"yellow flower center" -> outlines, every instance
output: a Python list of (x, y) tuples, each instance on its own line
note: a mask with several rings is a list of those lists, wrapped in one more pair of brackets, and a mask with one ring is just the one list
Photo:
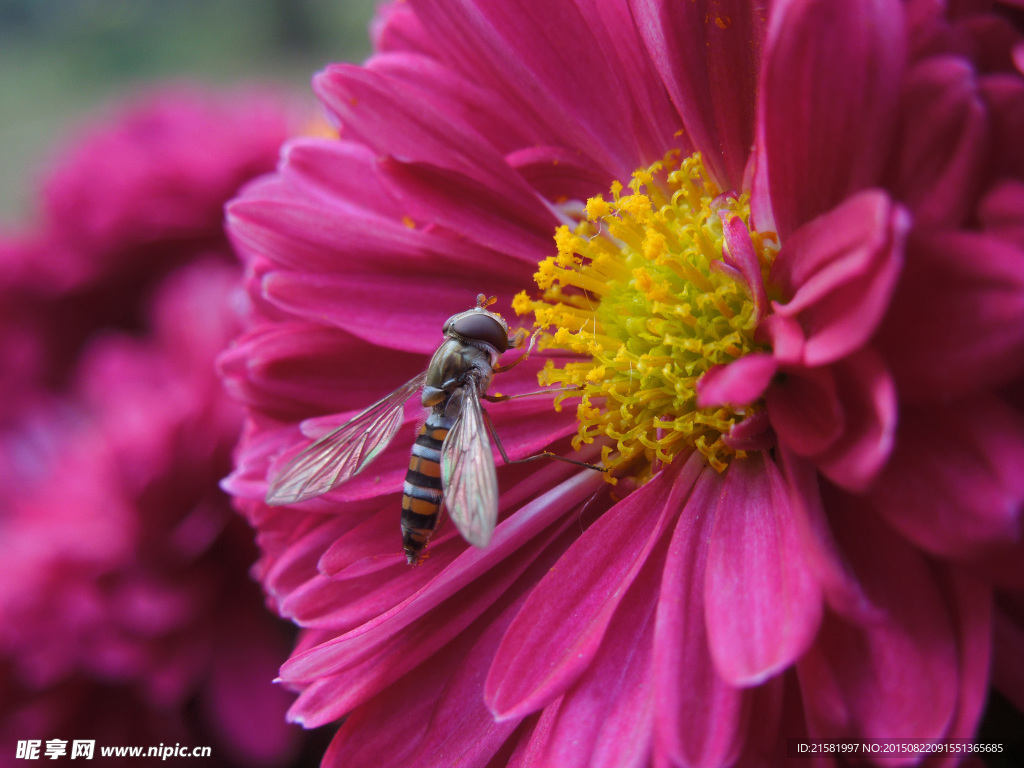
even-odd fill
[(512, 304), (518, 314), (534, 313), (540, 348), (575, 353), (549, 359), (540, 375), (541, 384), (578, 388), (556, 396), (556, 410), (565, 398), (580, 397), (575, 449), (602, 436), (612, 439), (602, 450), (602, 461), (617, 474), (632, 474), (642, 481), (680, 454), (699, 450), (719, 472), (739, 453), (722, 441), (731, 428), (763, 406), (697, 408), (696, 381), (713, 366), (728, 363), (762, 347), (752, 339), (758, 320), (750, 290), (737, 271), (725, 265), (722, 216), (739, 216), (746, 226), (764, 278), (777, 250), (774, 233), (761, 235), (750, 228), (749, 195), (723, 195), (707, 175), (699, 154), (680, 161), (677, 153), (671, 153), (662, 161), (634, 173), (626, 195), (620, 182), (612, 183), (610, 201), (599, 195), (586, 202), (586, 217), (573, 229), (562, 225), (555, 234), (557, 255), (542, 260), (535, 278), (543, 298), (534, 301), (523, 291)]

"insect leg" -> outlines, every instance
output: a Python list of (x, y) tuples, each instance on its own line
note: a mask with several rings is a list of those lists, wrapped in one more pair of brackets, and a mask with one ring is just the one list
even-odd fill
[(480, 396), (490, 402), (504, 402), (509, 400), (555, 393), (574, 391), (579, 391), (583, 389), (581, 385), (572, 387), (550, 388), (531, 392), (512, 395), (494, 395), (484, 394)]
[[(536, 334), (530, 334), (530, 342), (526, 351), (519, 357), (507, 365), (493, 367), (493, 372), (498, 373), (504, 372), (514, 367), (528, 358), (533, 348), (536, 338)], [(517, 347), (521, 346), (523, 337), (522, 334), (526, 333), (523, 329), (519, 329), (515, 332), (512, 346)]]
[(535, 455), (516, 460), (510, 460), (502, 444), (492, 420), (489, 414), (485, 409), (481, 408), (483, 414), (486, 421), (488, 430), (496, 445), (500, 453), (505, 464), (520, 464), (534, 461), (545, 458), (554, 459), (578, 466), (593, 469), (602, 472), (608, 472), (607, 468), (569, 458), (547, 451), (543, 451)]

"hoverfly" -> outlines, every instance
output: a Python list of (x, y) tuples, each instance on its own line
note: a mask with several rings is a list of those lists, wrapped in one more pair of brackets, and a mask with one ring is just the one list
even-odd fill
[[(508, 370), (529, 356), (529, 349), (512, 363), (498, 367), (497, 360), (510, 346), (521, 347), (526, 331), (509, 334), (507, 322), (485, 308), (495, 301), (480, 294), (475, 307), (450, 317), (441, 328), (445, 338), (423, 372), (308, 447), (288, 463), (273, 480), (266, 496), (267, 505), (293, 504), (326, 493), (363, 471), (389, 444), (404, 421), (404, 403), (420, 390), (422, 406), (432, 409), (417, 434), (403, 488), (401, 526), (404, 551), (408, 562), (416, 565), (438, 525), (442, 501), (460, 534), (471, 544), (481, 548), (488, 545), (498, 517), (498, 491), (495, 464), (486, 432), (494, 430), (480, 400), (501, 401), (511, 397), (486, 394), (494, 373)], [(603, 471), (600, 467), (546, 452), (510, 462), (495, 432), (494, 437), (505, 463), (519, 463), (547, 457)], [(561, 391), (556, 389), (529, 394)]]

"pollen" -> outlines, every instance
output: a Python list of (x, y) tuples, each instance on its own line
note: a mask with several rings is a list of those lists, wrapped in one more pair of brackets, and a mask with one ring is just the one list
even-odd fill
[(767, 274), (777, 249), (775, 236), (751, 229), (749, 197), (719, 190), (706, 172), (699, 154), (684, 159), (672, 152), (661, 161), (634, 173), (628, 187), (614, 181), (609, 196), (594, 196), (585, 202), (585, 216), (573, 227), (561, 226), (555, 234), (555, 254), (541, 261), (535, 276), (540, 298), (521, 292), (512, 304), (518, 315), (533, 314), (540, 348), (571, 353), (551, 357), (539, 375), (541, 384), (568, 388), (556, 397), (556, 408), (577, 397), (575, 449), (605, 437), (601, 457), (611, 477), (629, 475), (643, 482), (679, 455), (700, 451), (711, 466), (722, 472), (740, 452), (729, 447), (723, 439), (735, 425), (764, 408), (761, 402), (735, 409), (729, 407), (697, 408), (696, 381), (714, 365), (726, 364), (763, 347), (753, 340), (757, 322), (753, 291), (728, 261), (722, 218), (738, 216), (747, 227), (762, 274)]

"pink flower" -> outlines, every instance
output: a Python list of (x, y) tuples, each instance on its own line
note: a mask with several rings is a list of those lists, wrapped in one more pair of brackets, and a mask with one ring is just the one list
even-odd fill
[[(246, 578), (252, 544), (217, 488), (217, 477), (227, 466), (240, 419), (235, 406), (222, 397), (209, 362), (233, 329), (228, 299), (237, 275), (233, 268), (210, 260), (187, 267), (166, 280), (157, 296), (152, 337), (141, 340), (115, 334), (92, 346), (79, 367), (77, 413), (70, 417), (53, 416), (60, 443), (47, 474), (13, 501), (5, 514), (0, 575), (0, 657), (4, 743), (13, 751), (16, 739), (94, 739), (100, 744), (213, 744), (216, 755), (227, 764), (274, 764), (291, 753), (293, 737), (283, 724), (283, 693), (268, 685), (285, 651), (286, 635), (266, 617), (258, 589)], [(197, 721), (187, 713), (192, 706), (201, 714)]]
[[(970, 739), (977, 728), (990, 682), (1022, 707), (1020, 606), (1024, 335), (1023, 79), (1014, 63), (1021, 32), (981, 3), (948, 15), (933, 4), (887, 0), (779, 0), (768, 10), (745, 3), (616, 2), (520, 4), (412, 0), (386, 8), (373, 29), (378, 52), (364, 67), (331, 66), (315, 79), (315, 90), (341, 126), (342, 140), (291, 143), (277, 175), (254, 185), (229, 208), (229, 228), (246, 261), (254, 307), (248, 332), (221, 358), (225, 380), (250, 415), (228, 487), (259, 534), (261, 579), (281, 613), (305, 629), (280, 677), (300, 693), (290, 717), (313, 727), (346, 715), (324, 764), (725, 765), (779, 762), (788, 737)], [(607, 464), (618, 484), (557, 462), (498, 467), (501, 518), (489, 547), (471, 550), (451, 529), (434, 538), (426, 563), (409, 569), (398, 545), (398, 507), (416, 416), (367, 471), (320, 498), (280, 508), (263, 504), (268, 482), (307, 443), (424, 369), (446, 317), (469, 306), (480, 290), (537, 318), (543, 353), (494, 381), (502, 393), (530, 392), (540, 381), (577, 388), (557, 400), (580, 400), (575, 415), (534, 397), (491, 407), (497, 433), (514, 459), (549, 450)]]
[(265, 93), (217, 95), (178, 85), (119, 106), (114, 118), (84, 130), (44, 180), (39, 222), (0, 239), (0, 347), (7, 362), (1, 375), (8, 398), (0, 407), (0, 421), (28, 406), (14, 395), (36, 401), (43, 392), (64, 388), (81, 345), (100, 327), (140, 328), (153, 287), (171, 270), (214, 250), (227, 260), (230, 254), (223, 232), (223, 204), (246, 181), (273, 168), (278, 148), (288, 134), (288, 117), (278, 98)]
[(123, 280), (141, 273), (165, 270), (191, 251), (221, 242), (222, 204), (245, 182), (273, 168), (276, 150), (289, 132), (288, 119), (278, 97), (259, 92), (218, 95), (185, 87), (167, 88), (123, 107), (115, 125), (107, 120), (85, 134), (58, 164), (43, 188), (43, 213), (49, 236), (67, 248), (67, 261), (47, 260), (38, 266), (63, 284), (91, 284), (115, 274)]
[(286, 111), (266, 98), (234, 101), (176, 91), (149, 101), (88, 141), (68, 165), (57, 170), (50, 184), (49, 219), (2, 248), (4, 309), (0, 329), (3, 348), (24, 351), (6, 367), (0, 448), (0, 762), (14, 761), (17, 740), (86, 739), (100, 747), (129, 745), (210, 746), (216, 765), (282, 765), (295, 756), (298, 732), (283, 721), (288, 695), (270, 684), (288, 647), (288, 632), (265, 609), (263, 597), (247, 573), (256, 555), (250, 532), (217, 485), (229, 466), (243, 415), (224, 393), (212, 362), (237, 329), (238, 267), (221, 228), (222, 204), (245, 179), (272, 166), (286, 125)]

